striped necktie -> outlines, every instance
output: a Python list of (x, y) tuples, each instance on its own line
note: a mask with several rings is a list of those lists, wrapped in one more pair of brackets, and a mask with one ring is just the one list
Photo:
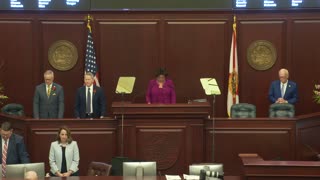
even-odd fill
[(4, 143), (3, 149), (2, 152), (2, 176), (5, 177), (6, 175), (6, 167), (7, 153), (8, 146), (7, 145), (7, 139)]

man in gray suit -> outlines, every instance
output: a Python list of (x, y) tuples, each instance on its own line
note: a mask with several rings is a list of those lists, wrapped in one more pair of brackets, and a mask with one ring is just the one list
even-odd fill
[(36, 87), (33, 102), (33, 117), (38, 119), (39, 118), (43, 119), (46, 118), (63, 118), (64, 110), (64, 92), (62, 86), (58, 84), (53, 82), (54, 78), (54, 74), (52, 70), (47, 70), (44, 74), (44, 81), (46, 82), (41, 84)]

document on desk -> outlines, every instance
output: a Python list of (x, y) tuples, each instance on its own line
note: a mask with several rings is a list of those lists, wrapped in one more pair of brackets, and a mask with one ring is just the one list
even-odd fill
[(183, 174), (183, 178), (186, 180), (199, 180), (199, 176), (195, 175), (191, 175)]
[(167, 180), (181, 180), (181, 177), (178, 175), (165, 175), (166, 179)]

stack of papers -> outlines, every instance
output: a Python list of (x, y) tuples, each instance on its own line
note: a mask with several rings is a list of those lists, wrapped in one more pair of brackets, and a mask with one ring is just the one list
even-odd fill
[(166, 179), (169, 180), (181, 180), (181, 177), (178, 175), (165, 175)]
[(186, 180), (199, 180), (199, 176), (197, 175), (189, 175), (183, 174), (183, 178)]

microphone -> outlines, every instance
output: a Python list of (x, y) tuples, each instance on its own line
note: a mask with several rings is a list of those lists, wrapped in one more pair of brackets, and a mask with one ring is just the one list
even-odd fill
[(201, 170), (200, 171), (200, 175), (199, 180), (205, 180), (207, 176), (208, 177), (211, 177), (218, 178), (223, 180), (224, 178), (224, 174), (222, 173), (220, 173), (216, 171), (207, 171), (203, 169)]

